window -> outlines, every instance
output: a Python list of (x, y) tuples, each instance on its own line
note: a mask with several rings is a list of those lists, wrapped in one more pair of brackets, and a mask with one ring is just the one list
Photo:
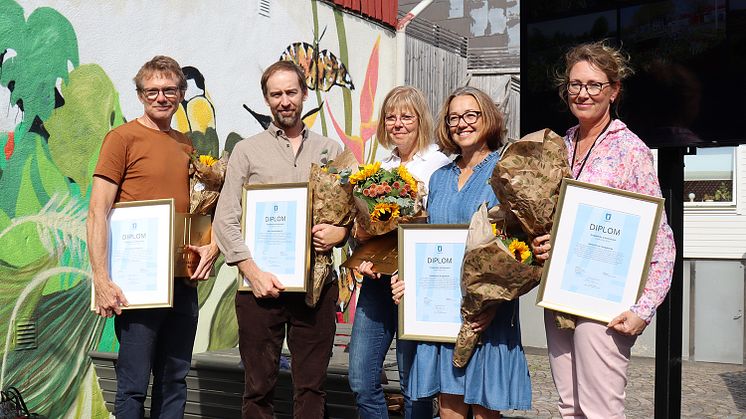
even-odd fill
[(717, 147), (713, 148), (698, 148), (696, 155), (685, 155), (684, 201), (686, 205), (698, 205), (731, 206), (735, 205), (735, 178), (734, 174), (735, 160), (735, 147)]

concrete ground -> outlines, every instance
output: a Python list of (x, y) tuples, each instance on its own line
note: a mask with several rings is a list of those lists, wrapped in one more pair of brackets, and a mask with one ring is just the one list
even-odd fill
[[(746, 418), (746, 368), (741, 365), (683, 361), (682, 370), (682, 399), (681, 418)], [(503, 412), (504, 417), (512, 419), (535, 418), (559, 418), (556, 402), (557, 394), (553, 384), (545, 349), (526, 348), (533, 389), (533, 408), (528, 411), (511, 411)], [(626, 409), (626, 418), (653, 418), (654, 402), (655, 361), (651, 358), (633, 358), (628, 374), (629, 379), (627, 388)]]

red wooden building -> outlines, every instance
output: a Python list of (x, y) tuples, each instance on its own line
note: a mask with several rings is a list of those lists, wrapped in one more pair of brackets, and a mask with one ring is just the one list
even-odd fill
[(324, 0), (328, 3), (331, 3), (360, 14), (363, 16), (382, 23), (388, 26), (395, 27), (397, 22), (398, 0)]

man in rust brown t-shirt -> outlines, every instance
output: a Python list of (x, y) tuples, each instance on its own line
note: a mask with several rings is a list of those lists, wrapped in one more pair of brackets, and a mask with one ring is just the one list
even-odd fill
[[(186, 80), (177, 62), (169, 57), (157, 56), (142, 66), (135, 79), (138, 96), (145, 110), (142, 116), (110, 131), (104, 139), (94, 173), (87, 224), (87, 239), (95, 289), (94, 308), (97, 314), (107, 318), (115, 315), (115, 330), (120, 346), (117, 364), (117, 392), (114, 411), (117, 418), (142, 418), (151, 370), (153, 374), (153, 390), (150, 417), (155, 418), (182, 418), (186, 401), (186, 376), (189, 372), (198, 316), (197, 290), (182, 280), (174, 281), (173, 308), (121, 310), (129, 304), (121, 289), (110, 279), (108, 261), (109, 226), (108, 217), (113, 204), (120, 202), (173, 198), (176, 212), (189, 212), (189, 159), (193, 149), (190, 139), (180, 132), (171, 129), (171, 120), (186, 89)], [(206, 279), (219, 252), (215, 243), (199, 247), (189, 246), (190, 250), (199, 254), (201, 260), (191, 280)]]

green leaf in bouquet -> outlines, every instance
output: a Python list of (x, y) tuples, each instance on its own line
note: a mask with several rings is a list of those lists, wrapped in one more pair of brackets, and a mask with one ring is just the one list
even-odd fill
[(508, 250), (515, 258), (519, 262), (530, 265), (533, 261), (533, 255), (529, 246), (525, 242), (512, 237), (499, 237)]

